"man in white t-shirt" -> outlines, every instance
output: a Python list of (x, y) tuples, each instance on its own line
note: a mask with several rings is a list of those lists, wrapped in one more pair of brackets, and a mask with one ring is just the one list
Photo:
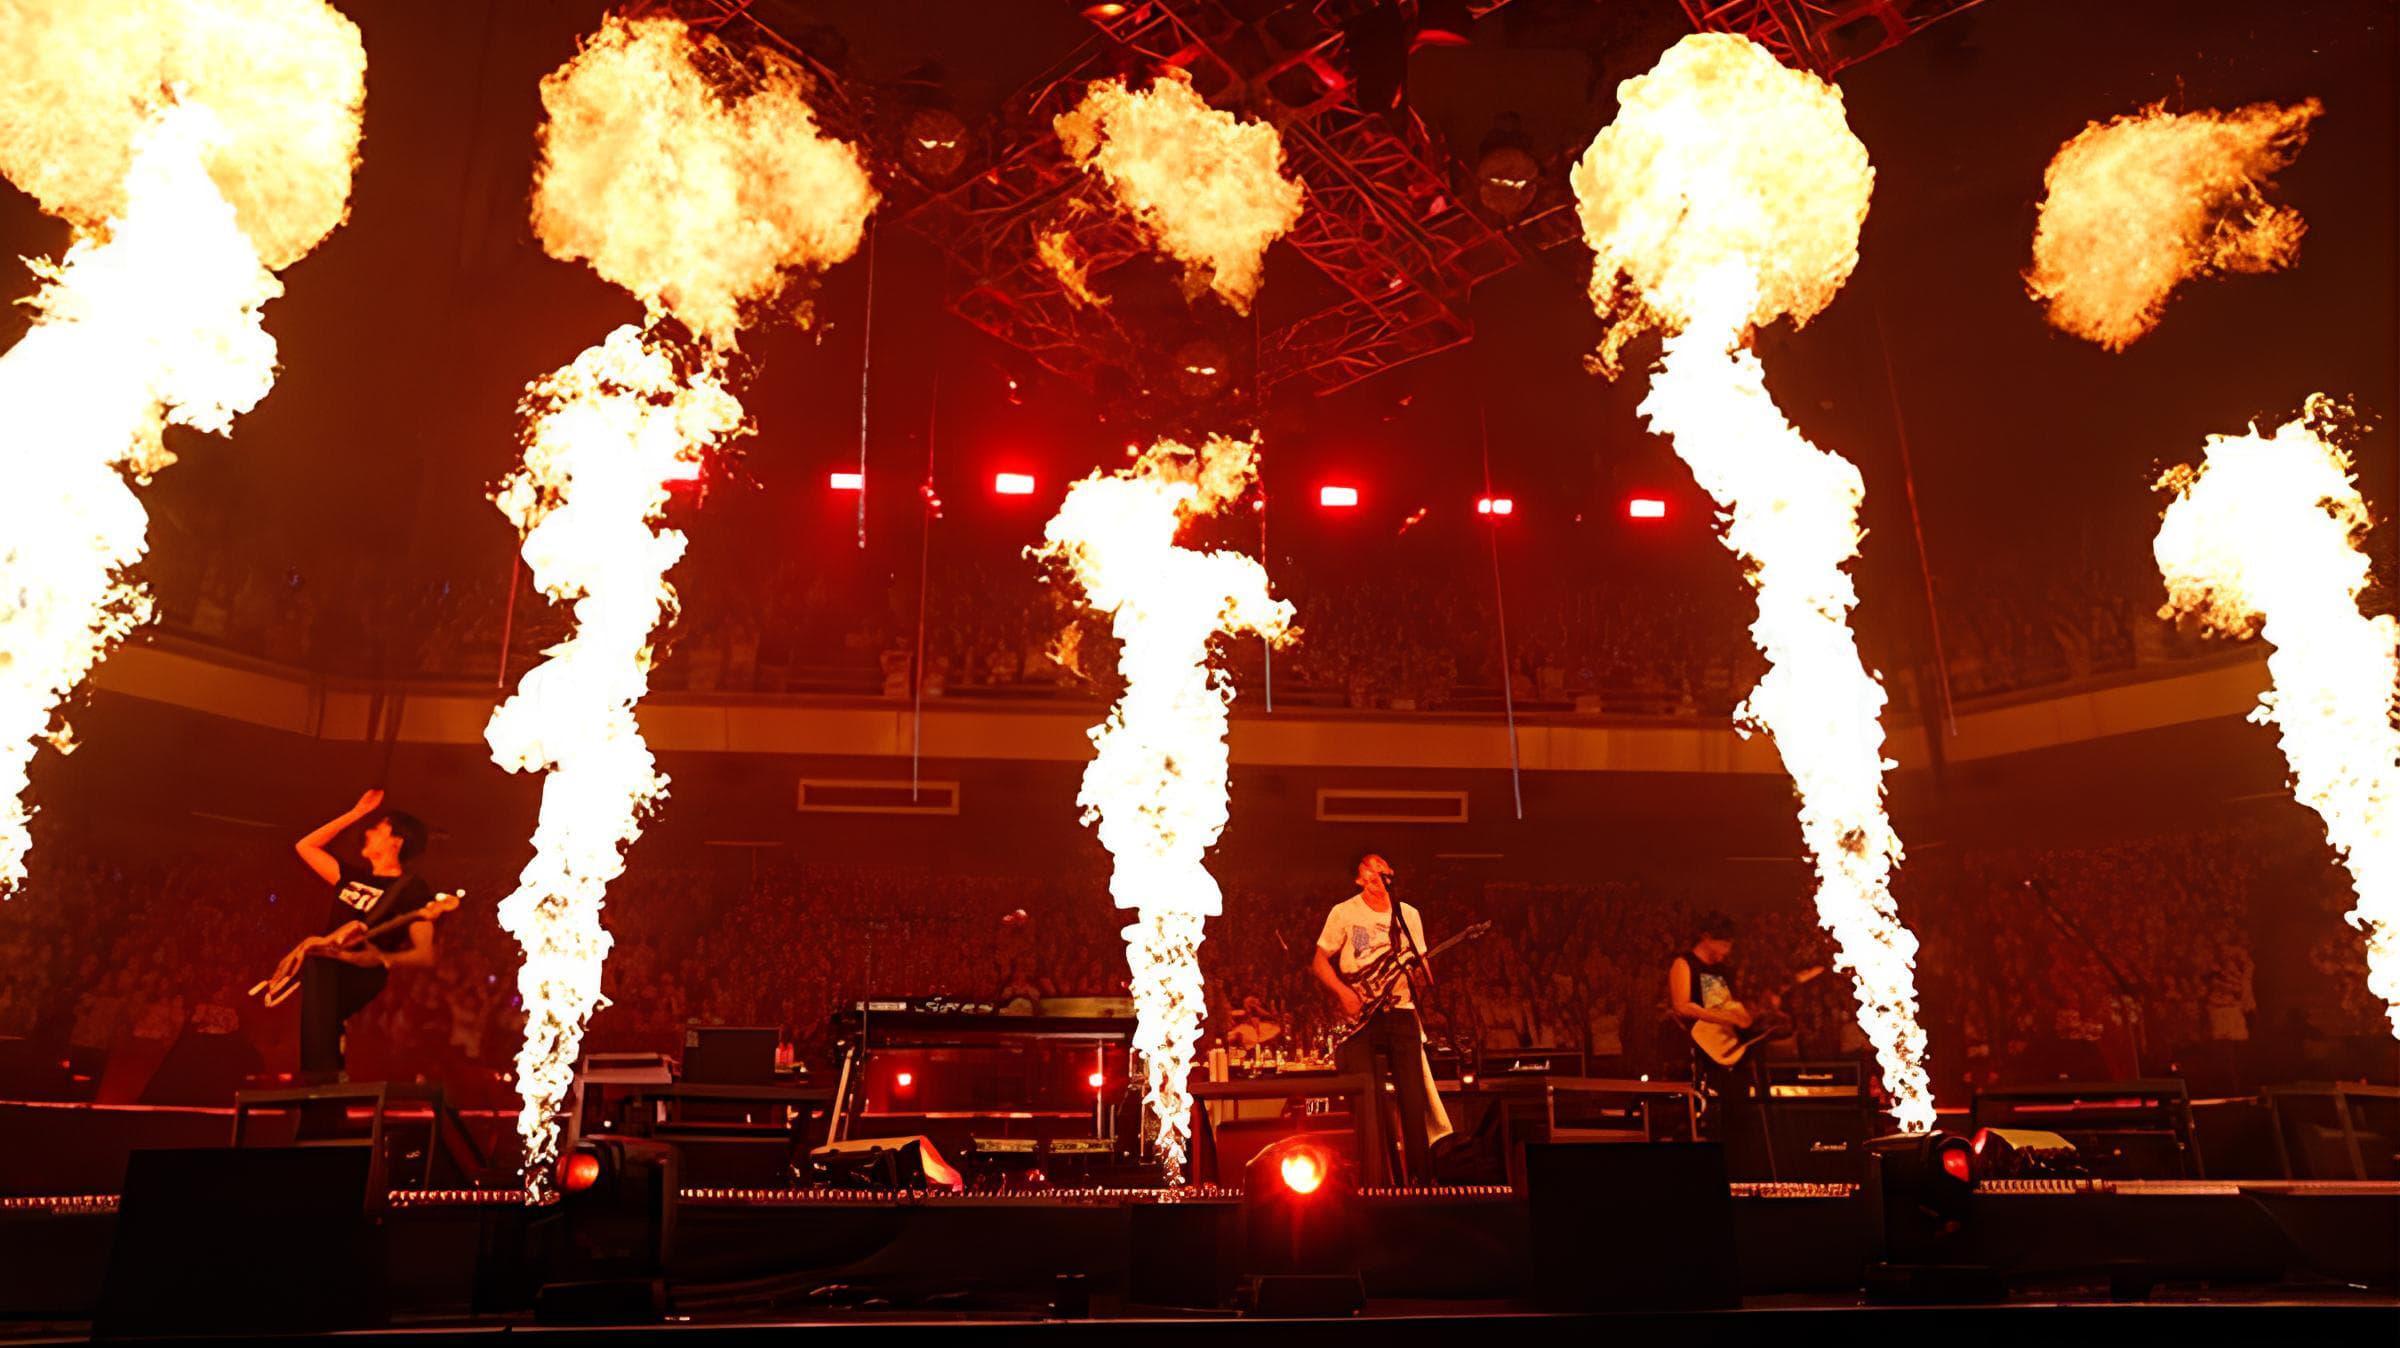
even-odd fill
[[(1384, 1006), (1341, 1047), (1341, 1065), (1345, 1071), (1368, 1074), (1376, 1083), (1375, 1096), (1380, 1102), (1383, 1082), (1390, 1082), (1398, 1093), (1404, 1183), (1430, 1183), (1428, 1072), (1423, 1051), (1423, 1034), (1414, 1007), (1414, 993), (1431, 987), (1432, 971), (1421, 956), (1426, 947), (1421, 917), (1415, 908), (1392, 898), (1393, 869), (1382, 856), (1370, 853), (1360, 857), (1356, 870), (1357, 893), (1331, 909), (1312, 953), (1311, 971), (1337, 1002), (1346, 1021), (1355, 1021), (1387, 980), (1392, 991)], [(1382, 1156), (1369, 1159), (1370, 1176), (1383, 1168)]]

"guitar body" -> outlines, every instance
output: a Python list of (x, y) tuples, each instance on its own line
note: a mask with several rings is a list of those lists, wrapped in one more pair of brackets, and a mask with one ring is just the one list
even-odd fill
[(266, 1007), (274, 1007), (289, 999), (299, 988), (306, 963), (314, 951), (353, 949), (383, 934), (420, 921), (434, 921), (459, 907), (460, 898), (456, 894), (442, 893), (422, 908), (399, 915), (371, 929), (360, 920), (352, 920), (328, 933), (304, 939), (282, 958), (273, 973), (253, 986), (247, 995), (258, 996)]
[[(1741, 1029), (1704, 1021), (1692, 1024), (1691, 1036), (1698, 1049), (1719, 1066), (1730, 1068), (1740, 1064), (1752, 1046), (1773, 1034), (1776, 1028), (1775, 1017), (1754, 1020), (1751, 1026)], [(1739, 1003), (1728, 1003), (1715, 1009), (1722, 1011), (1747, 1010)]]
[[(1395, 1001), (1399, 989), (1405, 985), (1406, 967), (1386, 955), (1375, 964), (1343, 978), (1361, 996), (1364, 1006), (1359, 1015), (1345, 1024), (1334, 1037), (1337, 1046), (1346, 1044)], [(1478, 939), (1489, 931), (1493, 923), (1481, 920), (1437, 945), (1423, 956), (1426, 962), (1462, 943)]]

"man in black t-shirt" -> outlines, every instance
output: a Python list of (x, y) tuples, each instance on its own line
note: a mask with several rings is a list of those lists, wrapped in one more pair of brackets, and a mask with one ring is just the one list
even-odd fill
[(1693, 1026), (1706, 1022), (1741, 1033), (1752, 1029), (1754, 1017), (1735, 995), (1730, 960), (1734, 946), (1734, 922), (1723, 913), (1711, 912), (1699, 917), (1694, 944), (1671, 960), (1668, 971), (1668, 1004), (1675, 1021), (1686, 1033), (1696, 1086), (1702, 1091), (1705, 1113), (1703, 1134), (1725, 1145), (1729, 1173), (1741, 1178), (1765, 1173), (1764, 1137), (1760, 1127), (1755, 1072), (1747, 1054), (1736, 1067), (1722, 1067), (1688, 1039)]
[[(381, 811), (382, 790), (366, 791), (356, 806), (297, 841), (294, 849), (308, 867), (332, 887), (332, 901), (323, 931), (329, 933), (355, 920), (371, 928), (428, 904), (433, 890), (408, 867), (424, 851), (429, 831), (417, 817), (397, 811)], [(344, 1064), (343, 1026), (384, 989), (390, 968), (430, 966), (434, 961), (434, 923), (421, 919), (351, 950), (325, 949), (313, 952), (302, 967), (300, 1067), (302, 1077), (321, 1082), (339, 1078)], [(371, 818), (355, 861), (338, 860), (328, 848), (335, 838), (355, 823)]]

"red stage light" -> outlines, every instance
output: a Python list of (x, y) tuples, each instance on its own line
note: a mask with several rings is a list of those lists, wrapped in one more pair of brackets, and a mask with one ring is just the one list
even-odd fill
[(1327, 508), (1355, 508), (1359, 502), (1359, 493), (1357, 487), (1342, 485), (1328, 485), (1320, 488), (1319, 501), (1321, 506)]
[(1666, 504), (1663, 499), (1650, 497), (1635, 497), (1628, 500), (1627, 513), (1631, 519), (1663, 519), (1666, 514)]
[(1512, 515), (1514, 506), (1513, 498), (1486, 496), (1478, 499), (1476, 508), (1479, 514), (1505, 516)]
[(1968, 1148), (1954, 1145), (1945, 1145), (1938, 1150), (1941, 1169), (1952, 1179), (1963, 1184), (1973, 1182), (1973, 1154)]
[(900, 1089), (912, 1088), (914, 1079), (912, 1072), (902, 1071), (895, 1074), (894, 1081), (895, 1086)]
[(597, 1155), (579, 1151), (570, 1154), (561, 1162), (561, 1185), (566, 1193), (579, 1193), (588, 1190), (597, 1183), (601, 1175), (602, 1163)]
[(828, 485), (834, 491), (863, 491), (864, 477), (862, 472), (850, 471), (836, 471), (829, 474)]
[(1323, 1158), (1312, 1150), (1296, 1149), (1282, 1158), (1278, 1172), (1284, 1185), (1294, 1193), (1305, 1196), (1319, 1190), (1326, 1177), (1326, 1168)]
[(1087, 1081), (1090, 1087), (1096, 1090), (1103, 1087), (1105, 1080), (1103, 1073), (1096, 1071), (1088, 1074)]
[(1001, 495), (1030, 496), (1035, 491), (1036, 481), (1033, 475), (1009, 472), (995, 474), (993, 481), (994, 492)]

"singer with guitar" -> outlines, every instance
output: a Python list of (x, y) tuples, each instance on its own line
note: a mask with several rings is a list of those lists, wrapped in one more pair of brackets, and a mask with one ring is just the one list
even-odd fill
[[(1359, 891), (1331, 909), (1312, 952), (1311, 970), (1356, 1028), (1339, 1051), (1342, 1071), (1370, 1076), (1379, 1102), (1384, 1083), (1390, 1082), (1398, 1096), (1403, 1184), (1431, 1181), (1430, 1146), (1451, 1128), (1433, 1089), (1413, 997), (1433, 986), (1422, 921), (1415, 907), (1392, 898), (1393, 868), (1380, 854), (1360, 856), (1354, 876)], [(1384, 1166), (1383, 1156), (1369, 1159), (1370, 1177)]]
[[(409, 865), (424, 853), (430, 831), (417, 817), (398, 811), (382, 811), (383, 791), (373, 788), (362, 795), (354, 807), (296, 841), (298, 857), (333, 890), (325, 931), (330, 935), (354, 922), (369, 928), (381, 927), (400, 915), (431, 908), (435, 897), (430, 887)], [(344, 1067), (344, 1025), (383, 991), (391, 969), (429, 967), (435, 962), (434, 921), (430, 915), (355, 945), (322, 945), (308, 951), (301, 974), (300, 1070), (304, 1079), (320, 1083), (339, 1079)], [(369, 818), (356, 861), (339, 860), (329, 848), (339, 834)]]

